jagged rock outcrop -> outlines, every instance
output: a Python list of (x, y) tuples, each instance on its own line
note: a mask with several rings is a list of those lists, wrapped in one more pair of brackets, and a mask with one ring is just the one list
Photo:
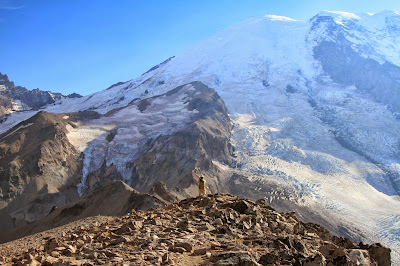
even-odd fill
[[(378, 244), (369, 245), (361, 243), (356, 244), (345, 238), (330, 235), (326, 229), (318, 225), (299, 221), (293, 213), (279, 213), (266, 204), (263, 199), (255, 202), (228, 195), (209, 195), (209, 197), (189, 198), (164, 207), (147, 211), (132, 211), (128, 214), (103, 223), (92, 221), (68, 231), (59, 228), (59, 233), (36, 235), (29, 239), (24, 239), (0, 245), (0, 261), (6, 265), (30, 264), (45, 265), (71, 264), (76, 265), (86, 265), (130, 263), (136, 265), (248, 265), (390, 265), (390, 249)], [(26, 250), (16, 248), (34, 239), (35, 243)]]
[(160, 181), (158, 181), (154, 183), (152, 188), (150, 189), (149, 194), (156, 197), (162, 201), (169, 203), (172, 203), (178, 201), (178, 198), (170, 193), (164, 183)]
[(62, 206), (71, 201), (78, 198), (77, 185), (80, 180), (82, 167), (81, 154), (71, 145), (66, 136), (66, 125), (74, 126), (76, 121), (96, 117), (96, 112), (85, 112), (69, 114), (56, 114), (42, 111), (11, 129), (0, 136), (0, 222), (3, 232), (31, 223), (47, 215), (54, 205)]
[(64, 97), (71, 98), (78, 98), (83, 96), (76, 93), (71, 94), (67, 96), (64, 96), (60, 93), (56, 93), (48, 91), (43, 91), (39, 89), (28, 90), (24, 87), (20, 86), (15, 86), (14, 82), (10, 81), (7, 75), (0, 74), (0, 116), (4, 115), (14, 108), (14, 101), (19, 100), (21, 106), (16, 108), (21, 108), (21, 110), (33, 109), (36, 110), (41, 108), (47, 105), (55, 103), (56, 100), (59, 100)]
[(107, 183), (114, 180), (122, 180), (122, 176), (119, 173), (114, 165), (107, 166), (105, 161), (104, 161), (100, 169), (97, 170), (88, 174), (85, 184), (86, 188), (87, 191), (91, 191), (97, 187)]

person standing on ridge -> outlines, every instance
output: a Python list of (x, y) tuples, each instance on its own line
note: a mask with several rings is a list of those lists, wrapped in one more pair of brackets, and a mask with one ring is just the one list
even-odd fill
[(203, 176), (200, 176), (199, 181), (198, 179), (199, 191), (199, 196), (205, 196), (206, 194), (206, 188), (205, 186), (206, 182)]

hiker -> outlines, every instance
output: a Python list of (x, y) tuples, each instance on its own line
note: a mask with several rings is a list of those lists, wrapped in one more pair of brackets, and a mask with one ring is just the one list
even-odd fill
[(203, 176), (200, 176), (199, 181), (198, 179), (199, 191), (199, 196), (205, 196), (206, 194), (206, 188), (205, 186), (206, 182)]

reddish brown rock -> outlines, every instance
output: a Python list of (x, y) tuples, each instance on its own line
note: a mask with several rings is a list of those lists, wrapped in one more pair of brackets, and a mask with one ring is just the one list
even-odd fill
[(391, 250), (390, 249), (385, 247), (378, 243), (375, 243), (367, 248), (371, 258), (373, 258), (378, 264), (379, 265), (386, 266), (391, 265), (390, 254)]
[[(188, 265), (189, 259), (205, 265), (287, 265), (390, 265), (390, 249), (378, 244), (356, 244), (345, 238), (332, 236), (323, 227), (313, 224), (305, 224), (295, 218), (292, 213), (282, 215), (266, 205), (227, 195), (212, 195), (208, 197), (190, 198), (164, 208), (130, 212), (123, 216), (109, 219), (105, 222), (98, 222), (88, 225), (71, 227), (67, 234), (62, 234), (66, 231), (63, 227), (58, 235), (41, 236), (35, 239), (38, 244), (10, 251), (13, 264), (20, 264), (38, 261), (44, 265), (65, 264), (72, 262), (77, 265), (81, 263), (89, 265), (130, 263), (134, 265), (169, 264)], [(0, 251), (0, 257), (6, 255)], [(216, 224), (214, 228), (210, 223)]]

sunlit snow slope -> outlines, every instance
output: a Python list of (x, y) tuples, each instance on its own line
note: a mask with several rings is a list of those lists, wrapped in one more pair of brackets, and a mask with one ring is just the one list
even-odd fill
[[(365, 14), (357, 15), (344, 12), (323, 11), (308, 21), (298, 21), (289, 18), (270, 15), (262, 17), (253, 17), (231, 27), (190, 49), (183, 54), (168, 60), (136, 79), (80, 99), (68, 99), (46, 110), (54, 112), (93, 110), (103, 113), (135, 101), (164, 93), (180, 85), (195, 81), (200, 81), (215, 89), (224, 101), (234, 124), (231, 141), (235, 149), (235, 163), (227, 167), (215, 160), (215, 165), (231, 175), (230, 181), (231, 191), (252, 198), (267, 197), (273, 206), (287, 210), (294, 209), (305, 219), (317, 220), (337, 232), (351, 237), (356, 240), (379, 241), (392, 248), (393, 263), (400, 263), (400, 221), (400, 53), (400, 13), (388, 10), (378, 14)], [(14, 115), (1, 125), (3, 132), (19, 120), (18, 116), (29, 116), (25, 113)]]

